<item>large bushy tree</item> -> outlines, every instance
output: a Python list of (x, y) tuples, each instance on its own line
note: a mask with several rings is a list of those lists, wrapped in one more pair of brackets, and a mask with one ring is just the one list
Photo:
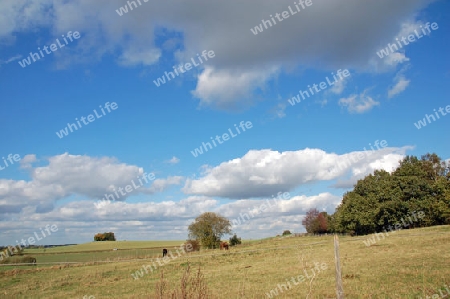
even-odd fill
[(427, 154), (419, 158), (412, 156), (407, 156), (400, 162), (398, 167), (391, 173), (381, 170), (377, 170), (373, 173), (358, 181), (353, 190), (345, 194), (333, 217), (333, 229), (338, 232), (348, 232), (353, 231), (359, 234), (367, 234), (381, 231), (388, 226), (399, 222), (412, 214), (412, 212), (423, 211), (426, 216), (411, 223), (407, 228), (444, 224), (450, 224), (450, 165), (434, 154)]
[(218, 248), (220, 244), (221, 237), (225, 234), (231, 234), (231, 225), (230, 221), (226, 218), (220, 215), (213, 212), (205, 212), (196, 218), (194, 222), (190, 224), (188, 228), (189, 234), (189, 239), (195, 239), (200, 241), (201, 245), (207, 248)]

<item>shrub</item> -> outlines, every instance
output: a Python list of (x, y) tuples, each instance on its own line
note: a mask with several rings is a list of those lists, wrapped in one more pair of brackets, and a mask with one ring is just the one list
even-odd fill
[(289, 230), (285, 230), (282, 234), (282, 236), (291, 235), (291, 232)]
[(22, 256), (24, 251), (22, 247), (19, 245), (15, 246), (1, 246), (0, 249), (0, 261), (11, 256), (19, 255)]
[(190, 239), (184, 243), (184, 248), (185, 252), (199, 251), (200, 249), (200, 244), (198, 240), (194, 240)]
[(35, 264), (37, 259), (31, 256), (13, 256), (8, 258), (7, 258), (0, 261), (0, 264), (24, 264), (26, 263)]
[(233, 246), (241, 244), (241, 238), (238, 238), (236, 234), (234, 234), (233, 237), (230, 238), (229, 241), (230, 246)]
[(113, 232), (106, 232), (104, 233), (97, 233), (94, 237), (94, 241), (116, 241), (116, 239)]
[(155, 289), (155, 298), (166, 299), (181, 299), (190, 298), (205, 299), (209, 298), (211, 299), (216, 298), (211, 292), (206, 283), (206, 280), (199, 267), (197, 272), (192, 274), (189, 263), (181, 278), (180, 285), (171, 290), (168, 280), (164, 277), (164, 273), (165, 272), (161, 271), (160, 280), (156, 282)]

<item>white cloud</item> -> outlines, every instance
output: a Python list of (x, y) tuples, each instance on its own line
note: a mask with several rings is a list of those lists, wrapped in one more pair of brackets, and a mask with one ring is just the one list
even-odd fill
[(276, 75), (278, 69), (260, 69), (248, 71), (243, 69), (229, 70), (217, 70), (211, 67), (206, 67), (204, 71), (198, 76), (198, 81), (196, 89), (192, 93), (196, 98), (200, 99), (200, 106), (213, 106), (225, 110), (237, 110), (248, 107), (253, 103), (252, 94), (257, 88), (263, 88), (268, 79)]
[(101, 197), (107, 191), (129, 184), (131, 180), (135, 179), (144, 173), (143, 168), (122, 163), (120, 163), (114, 158), (105, 157), (99, 158), (77, 155), (70, 155), (67, 153), (50, 157), (48, 166), (34, 168), (31, 174), (33, 181), (41, 185), (47, 185), (60, 186), (66, 194), (76, 193), (82, 195), (92, 197)]
[(377, 167), (390, 170), (398, 164), (408, 147), (402, 148), (386, 148), (375, 151), (359, 151), (341, 155), (326, 152), (319, 149), (306, 149), (295, 151), (278, 152), (267, 149), (261, 150), (251, 150), (241, 158), (234, 159), (214, 167), (205, 169), (202, 177), (197, 179), (187, 179), (183, 191), (188, 194), (192, 194), (208, 196), (217, 196), (231, 198), (241, 198), (270, 196), (281, 191), (289, 191), (299, 186), (314, 182), (338, 179), (344, 179), (350, 172), (351, 178), (357, 175), (370, 173)]
[[(122, 196), (117, 200), (125, 200), (128, 196), (141, 193), (146, 194), (151, 194), (162, 192), (172, 185), (182, 184), (183, 178), (179, 176), (157, 179), (151, 183), (151, 179), (143, 179), (144, 173), (148, 177), (149, 173), (144, 172), (143, 168), (118, 162), (115, 158), (105, 157), (98, 158), (65, 153), (65, 154), (49, 157), (47, 166), (32, 168), (31, 164), (37, 160), (35, 155), (26, 155), (22, 160), (21, 167), (29, 170), (31, 177), (31, 181), (19, 180), (20, 181), (0, 179), (0, 203), (1, 211), (5, 213), (12, 212), (17, 212), (29, 205), (35, 207), (37, 212), (51, 210), (55, 201), (72, 195), (76, 195), (92, 199), (98, 199), (130, 184), (134, 181), (138, 187), (134, 191)], [(139, 183), (138, 177), (142, 179), (142, 187)], [(147, 183), (152, 185), (146, 187)]]
[(124, 66), (133, 66), (141, 64), (146, 66), (151, 65), (158, 61), (161, 55), (161, 50), (157, 49), (146, 50), (145, 47), (141, 49), (133, 49), (125, 50), (119, 58), (118, 63)]
[(344, 78), (343, 79), (338, 81), (334, 83), (333, 87), (330, 89), (330, 93), (331, 92), (338, 95), (342, 93), (344, 90), (346, 86), (348, 79)]
[[(51, 210), (43, 213), (34, 213), (33, 208), (25, 208), (11, 220), (0, 221), (3, 241), (15, 245), (15, 240), (32, 236), (35, 231), (39, 234), (39, 227), (44, 227), (48, 224), (56, 224), (58, 228), (56, 232), (36, 244), (58, 244), (91, 241), (95, 233), (105, 231), (113, 231), (119, 240), (144, 240), (153, 239), (176, 240), (185, 240), (188, 234), (187, 227), (199, 215), (204, 212), (211, 211), (221, 214), (231, 220), (241, 218), (241, 224), (232, 228), (242, 238), (261, 238), (280, 234), (286, 229), (296, 232), (304, 231), (301, 221), (307, 211), (311, 208), (317, 208), (332, 213), (343, 197), (327, 193), (322, 193), (313, 196), (291, 195), (286, 199), (276, 200), (268, 199), (271, 206), (267, 205), (267, 209), (260, 210), (261, 205), (267, 203), (266, 199), (258, 200), (243, 199), (222, 204), (213, 198), (202, 196), (190, 196), (177, 202), (171, 201), (131, 203), (125, 202), (106, 202), (101, 206), (95, 207), (94, 202), (88, 200), (66, 203)], [(256, 214), (245, 216), (250, 211), (261, 212)], [(77, 242), (72, 238), (77, 235)]]
[(147, 194), (153, 194), (157, 192), (162, 192), (166, 190), (169, 187), (173, 185), (179, 185), (183, 182), (184, 178), (181, 176), (170, 176), (165, 179), (157, 179), (152, 183), (151, 187), (142, 190), (141, 192)]
[(180, 162), (180, 159), (174, 156), (169, 160), (165, 162), (168, 162), (166, 163), (172, 164), (176, 164)]
[(423, 23), (419, 21), (418, 22), (414, 22), (414, 21), (409, 20), (407, 21), (402, 23), (399, 31), (393, 40), (393, 42), (397, 39), (401, 40), (403, 37), (407, 39), (408, 35), (413, 34), (415, 30), (420, 30), (420, 26), (424, 24)]
[(229, 219), (233, 225), (233, 231), (240, 235), (250, 235), (254, 238), (259, 238), (281, 234), (284, 230), (288, 229), (294, 232), (303, 232), (305, 228), (301, 225), (301, 221), (309, 209), (316, 208), (321, 211), (326, 211), (329, 213), (334, 213), (336, 207), (343, 198), (329, 193), (322, 193), (312, 196), (304, 196), (306, 195), (293, 196), (290, 193), (285, 200), (281, 194), (278, 200), (276, 195), (275, 199), (271, 198), (256, 200), (243, 199), (224, 204), (215, 210)]
[(21, 58), (23, 56), (21, 55), (18, 55), (11, 57), (8, 59), (4, 61), (0, 60), (0, 68), (2, 64), (8, 64)]
[[(107, 202), (100, 206), (95, 206), (95, 202), (87, 200), (66, 203), (41, 213), (35, 213), (34, 207), (26, 207), (20, 212), (14, 215), (14, 220), (6, 219), (0, 222), (0, 229), (2, 233), (2, 241), (7, 243), (10, 238), (10, 244), (16, 244), (15, 241), (32, 235), (35, 230), (39, 234), (39, 227), (43, 227), (47, 224), (57, 224), (58, 231), (38, 244), (55, 244), (80, 242), (87, 242), (91, 241), (95, 233), (105, 231), (114, 231), (119, 240), (129, 239), (128, 240), (168, 239), (185, 240), (187, 236), (187, 226), (195, 217), (204, 212), (214, 210), (219, 203), (215, 200), (207, 197), (197, 196), (191, 196), (176, 202), (171, 201), (132, 203), (115, 201)], [(76, 241), (72, 238), (75, 234), (77, 237)]]
[[(398, 166), (398, 162), (403, 159), (404, 155), (407, 150), (411, 150), (415, 147), (410, 146), (406, 146), (392, 151), (392, 148), (385, 148), (379, 151), (377, 158), (371, 161), (358, 161), (357, 163), (353, 163), (351, 171), (351, 175), (349, 178), (345, 177), (339, 178), (336, 183), (332, 187), (339, 188), (353, 188), (359, 179), (363, 179), (364, 177), (378, 169), (382, 169), (386, 171), (391, 172)], [(354, 153), (346, 157), (346, 162), (353, 162), (358, 155)]]
[(15, 1), (0, 1), (0, 39), (7, 37), (13, 33), (28, 30), (34, 27), (45, 26), (50, 25), (52, 21), (51, 12), (51, 8), (52, 0), (38, 0), (34, 1), (28, 0), (19, 0)]
[(388, 98), (391, 98), (400, 93), (404, 91), (408, 86), (410, 82), (410, 80), (408, 80), (402, 75), (398, 75), (394, 80), (395, 84), (392, 88), (388, 90)]
[(341, 98), (339, 101), (339, 105), (345, 107), (347, 107), (347, 110), (351, 113), (362, 113), (366, 112), (370, 110), (375, 106), (378, 106), (380, 103), (376, 101), (371, 97), (370, 96), (366, 96), (365, 92), (358, 95), (354, 94), (346, 98)]
[[(58, 224), (59, 231), (44, 241), (45, 244), (73, 243), (73, 235), (77, 235), (77, 242), (91, 241), (94, 233), (102, 231), (114, 231), (119, 240), (127, 239), (140, 240), (148, 239), (150, 233), (152, 239), (167, 239), (184, 240), (187, 236), (187, 227), (195, 217), (206, 211), (217, 212), (233, 220), (250, 211), (257, 212), (233, 229), (241, 236), (247, 238), (260, 238), (279, 234), (286, 229), (298, 232), (304, 231), (301, 222), (307, 209), (314, 208), (332, 213), (343, 197), (327, 193), (310, 196), (291, 194), (289, 198), (280, 200), (262, 213), (257, 211), (267, 199), (272, 200), (271, 195), (277, 196), (278, 192), (290, 191), (298, 186), (319, 181), (338, 180), (335, 187), (348, 188), (357, 178), (378, 168), (392, 170), (410, 147), (390, 148), (386, 147), (369, 154), (359, 151), (339, 155), (316, 149), (306, 149), (293, 152), (278, 152), (269, 150), (249, 151), (244, 157), (225, 162), (216, 167), (205, 167), (203, 175), (198, 179), (192, 179), (184, 185), (184, 191), (194, 194), (179, 201), (148, 201), (133, 203), (122, 201), (100, 202), (95, 200), (112, 186), (124, 186), (144, 171), (139, 167), (122, 163), (113, 158), (103, 157), (97, 158), (64, 154), (49, 158), (47, 166), (31, 168), (32, 181), (0, 180), (0, 204), (3, 217), (14, 219), (1, 221), (0, 228), (4, 232), (1, 240), (14, 240), (31, 235), (47, 224)], [(160, 192), (173, 185), (182, 184), (184, 177), (170, 176), (165, 179), (156, 179), (150, 187), (138, 191), (142, 193)], [(81, 200), (59, 203), (55, 206), (55, 200), (74, 196), (85, 197)], [(239, 199), (224, 204), (210, 196), (219, 196)], [(25, 164), (30, 165), (38, 159), (33, 155), (28, 155), (23, 158)], [(255, 197), (267, 197), (260, 199), (249, 199)]]
[(287, 106), (286, 105), (285, 103), (278, 103), (277, 105), (270, 110), (270, 114), (275, 118), (284, 118), (286, 115), (285, 111)]
[(406, 57), (405, 53), (399, 52), (396, 52), (392, 53), (388, 56), (384, 58), (384, 60), (385, 64), (391, 66), (395, 67), (397, 65), (410, 60), (408, 57)]
[[(377, 51), (381, 50), (383, 48), (387, 50), (389, 54), (381, 59), (378, 57), (371, 59), (369, 63), (378, 71), (385, 71), (390, 70), (401, 64), (410, 60), (406, 55), (406, 51), (410, 44), (405, 45), (402, 39), (406, 39), (406, 43), (409, 43), (407, 39), (408, 35), (413, 34), (415, 30), (420, 30), (420, 27), (423, 23), (420, 21), (413, 20), (412, 18), (408, 18), (400, 24), (397, 34), (393, 36), (386, 36), (386, 38), (380, 41), (379, 47)], [(388, 47), (390, 43), (391, 47)]]
[[(217, 212), (231, 220), (239, 218), (247, 220), (246, 217), (242, 217), (245, 213), (255, 220), (262, 219), (267, 222), (268, 219), (275, 217), (305, 214), (309, 209), (314, 208), (322, 209), (327, 206), (331, 210), (339, 204), (342, 198), (341, 196), (337, 196), (327, 192), (314, 196), (307, 196), (303, 195), (297, 196), (293, 196), (288, 192), (280, 192), (279, 194), (275, 194), (274, 197), (270, 197), (263, 199), (243, 199), (223, 204), (215, 210)], [(261, 207), (264, 203), (267, 207)], [(287, 198), (283, 198), (285, 194)]]
[[(381, 42), (392, 40), (392, 32), (407, 32), (411, 30), (406, 24), (420, 24), (412, 18), (433, 0), (415, 0), (404, 3), (381, 0), (360, 5), (359, 0), (342, 0), (331, 3), (324, 1), (315, 1), (311, 7), (267, 29), (255, 36), (249, 31), (272, 14), (284, 11), (292, 4), (291, 0), (269, 1), (241, 1), (173, 0), (147, 3), (120, 17), (115, 10), (127, 3), (121, 0), (102, 0), (92, 1), (84, 0), (62, 1), (40, 0), (19, 0), (14, 1), (3, 1), (0, 5), (0, 40), (12, 40), (15, 34), (42, 28), (48, 29), (56, 38), (70, 30), (80, 31), (81, 37), (69, 51), (55, 53), (55, 60), (58, 68), (68, 67), (72, 63), (97, 63), (105, 55), (113, 55), (118, 63), (124, 66), (151, 65), (167, 58), (161, 56), (162, 50), (173, 37), (174, 33), (183, 36), (181, 44), (172, 50), (180, 63), (188, 61), (204, 50), (214, 50), (215, 57), (187, 75), (197, 76), (197, 85), (192, 94), (199, 99), (200, 107), (208, 106), (228, 110), (241, 110), (252, 105), (259, 98), (255, 95), (283, 70), (300, 66), (304, 68), (313, 67), (316, 61), (320, 61), (323, 69), (334, 70), (338, 68), (345, 68), (371, 72), (378, 67), (371, 62)], [(406, 61), (396, 53), (378, 63), (390, 63)], [(220, 17), (211, 18), (211, 11), (220, 12)], [(244, 17), (236, 18), (236, 10)], [(161, 44), (154, 44), (157, 39), (161, 39)], [(310, 28), (299, 32), (297, 28)], [(53, 38), (39, 43), (51, 42)], [(161, 34), (161, 27), (165, 33)]]
[(31, 169), (33, 163), (37, 161), (36, 155), (32, 154), (30, 155), (25, 155), (20, 161), (20, 167), (23, 169)]

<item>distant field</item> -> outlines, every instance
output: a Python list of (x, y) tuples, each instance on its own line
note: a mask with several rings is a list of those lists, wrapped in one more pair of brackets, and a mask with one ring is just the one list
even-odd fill
[[(26, 249), (24, 252), (25, 255), (29, 255), (37, 258), (38, 263), (42, 264), (49, 263), (56, 263), (61, 262), (74, 263), (101, 262), (150, 258), (162, 255), (162, 248), (173, 249), (174, 247), (179, 248), (185, 241), (122, 241), (108, 242), (93, 242), (82, 244), (66, 246), (61, 246), (43, 249)], [(9, 270), (14, 267), (0, 267), (0, 271)], [(113, 250), (115, 248), (118, 250)]]
[(25, 251), (32, 253), (45, 253), (54, 253), (78, 252), (91, 251), (96, 251), (113, 250), (113, 248), (122, 249), (141, 249), (139, 248), (169, 247), (178, 246), (185, 242), (183, 240), (179, 241), (112, 241), (93, 242), (82, 244), (66, 246), (61, 246), (43, 249), (29, 249)]
[[(143, 258), (147, 253), (154, 252), (160, 255), (160, 247), (177, 248), (182, 242), (135, 242), (112, 242), (119, 248), (119, 244), (123, 243), (123, 250), (113, 251), (106, 247), (104, 252), (88, 252), (107, 245), (87, 244), (78, 245), (77, 249), (71, 248), (65, 253), (61, 253), (61, 247), (59, 254), (49, 254), (35, 255), (38, 263), (48, 259), (71, 260), (110, 259), (109, 263), (75, 265), (66, 267), (54, 266), (16, 267), (12, 270), (0, 269), (0, 298), (82, 298), (86, 295), (101, 298), (154, 298), (155, 287), (162, 270), (170, 288), (174, 288), (180, 284), (180, 278), (189, 263), (195, 271), (200, 267), (209, 288), (219, 298), (269, 298), (267, 294), (277, 288), (279, 284), (286, 284), (295, 277), (297, 284), (291, 283), (291, 288), (282, 292), (272, 298), (305, 298), (309, 294), (309, 298), (336, 298), (333, 243), (333, 236), (303, 237), (275, 238), (249, 242), (228, 251), (208, 250), (182, 255), (161, 266), (154, 272), (144, 273), (138, 280), (131, 276), (144, 266), (152, 264), (155, 259)], [(435, 227), (400, 231), (390, 235), (368, 247), (362, 242), (373, 236), (351, 237), (340, 237), (340, 251), (345, 298), (413, 298), (429, 296), (436, 294), (450, 283), (450, 226), (439, 226)], [(327, 267), (310, 279), (298, 283), (298, 276), (307, 273), (312, 277), (312, 270), (316, 262)], [(130, 261), (115, 260), (121, 252), (138, 252), (143, 250)], [(142, 249), (153, 243), (154, 249)], [(80, 248), (85, 248), (85, 252), (81, 252)]]

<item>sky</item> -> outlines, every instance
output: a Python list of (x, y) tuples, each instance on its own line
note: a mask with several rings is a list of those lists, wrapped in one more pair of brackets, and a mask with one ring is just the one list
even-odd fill
[[(256, 239), (278, 235), (287, 230), (300, 233), (305, 231), (300, 222), (311, 207), (331, 214), (358, 180), (378, 169), (393, 171), (404, 156), (435, 153), (448, 161), (450, 145), (446, 137), (450, 123), (450, 71), (449, 64), (450, 2), (426, 0), (394, 1), (380, 0), (292, 1), (248, 0), (244, 1), (176, 0), (159, 1), (87, 0), (56, 1), (48, 0), (0, 1), (0, 245), (12, 245), (36, 235), (35, 245), (91, 242), (96, 233), (113, 231), (118, 240), (187, 240), (189, 223), (203, 212), (216, 212), (232, 221), (232, 231), (244, 239)], [(45, 232), (45, 228), (53, 225), (58, 229)]]

